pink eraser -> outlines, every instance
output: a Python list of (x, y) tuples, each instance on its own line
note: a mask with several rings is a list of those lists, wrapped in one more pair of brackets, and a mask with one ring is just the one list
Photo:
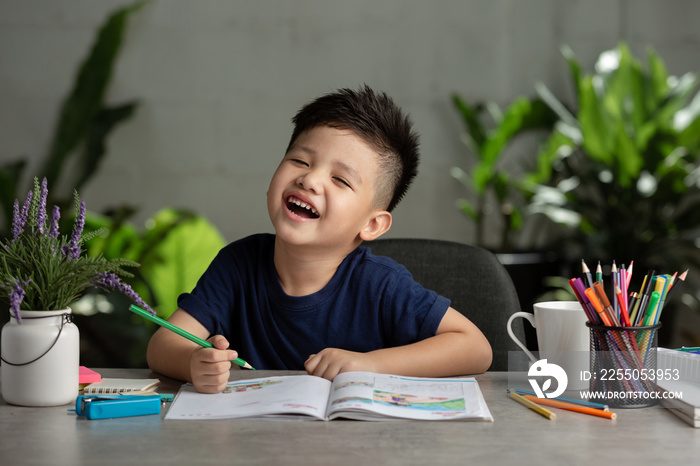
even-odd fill
[(101, 375), (98, 373), (84, 366), (79, 366), (79, 383), (81, 384), (96, 383), (101, 381)]

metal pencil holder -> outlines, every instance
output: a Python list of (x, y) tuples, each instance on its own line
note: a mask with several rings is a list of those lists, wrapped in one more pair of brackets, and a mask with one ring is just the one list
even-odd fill
[(657, 352), (658, 330), (661, 324), (643, 327), (617, 327), (594, 325), (586, 323), (590, 330), (590, 400), (607, 404), (612, 407), (625, 408), (647, 407), (657, 403)]

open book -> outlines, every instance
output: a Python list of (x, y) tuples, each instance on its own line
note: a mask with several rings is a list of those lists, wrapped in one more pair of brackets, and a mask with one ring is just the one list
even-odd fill
[(473, 378), (451, 379), (447, 378), (427, 379), (361, 372), (340, 373), (332, 383), (325, 379), (308, 375), (272, 377), (229, 382), (227, 389), (217, 394), (198, 394), (190, 383), (182, 386), (167, 413), (164, 419), (211, 419), (234, 418), (291, 417), (324, 420), (343, 418), (361, 420), (441, 420), (494, 421), (479, 388), (478, 382)]

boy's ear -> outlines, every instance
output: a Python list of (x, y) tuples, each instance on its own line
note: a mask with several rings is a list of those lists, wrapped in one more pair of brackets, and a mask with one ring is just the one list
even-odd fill
[(364, 241), (371, 241), (378, 238), (390, 229), (392, 222), (392, 215), (387, 211), (374, 211), (365, 226), (360, 232), (360, 238)]

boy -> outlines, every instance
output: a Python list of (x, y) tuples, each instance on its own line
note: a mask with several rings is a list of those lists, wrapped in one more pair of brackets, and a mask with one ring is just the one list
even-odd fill
[(385, 257), (375, 256), (359, 244), (378, 238), (391, 228), (392, 211), (416, 174), (418, 162), (418, 138), (411, 128), (411, 123), (390, 98), (365, 86), (357, 91), (346, 89), (321, 97), (302, 108), (293, 119), (295, 128), (285, 155), (272, 178), (267, 195), (267, 207), (276, 235), (255, 235), (230, 244), (219, 253), (191, 293), (182, 294), (170, 322), (212, 343), (214, 348), (201, 347), (163, 328), (156, 331), (149, 344), (147, 356), (151, 370), (179, 379), (190, 380), (199, 392), (216, 393), (226, 388), (232, 360), (239, 354), (256, 369), (305, 369), (310, 374), (331, 380), (340, 372), (359, 370), (413, 376), (449, 376), (484, 372), (491, 363), (491, 348), (484, 335), (465, 317), (450, 307), (447, 299), (417, 284), (404, 267)]

